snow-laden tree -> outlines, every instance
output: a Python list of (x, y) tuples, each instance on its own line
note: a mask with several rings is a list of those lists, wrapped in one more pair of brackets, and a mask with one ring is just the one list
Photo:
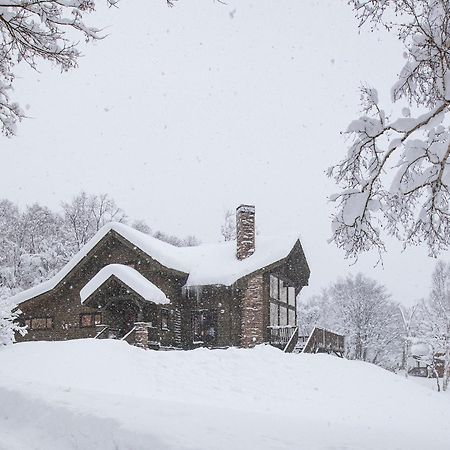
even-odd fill
[(151, 235), (152, 233), (151, 227), (143, 220), (139, 219), (138, 219), (134, 221), (133, 222), (131, 225), (133, 228), (145, 234)]
[(8, 290), (0, 285), (0, 346), (11, 344), (15, 341), (15, 334), (19, 333), (23, 335), (26, 333), (26, 329), (18, 324), (18, 320), (20, 312), (10, 300), (10, 294)]
[[(27, 64), (33, 69), (37, 69), (37, 65), (40, 60), (47, 60), (57, 66), (63, 71), (76, 67), (80, 52), (78, 47), (79, 33), (87, 41), (96, 40), (103, 37), (99, 28), (86, 24), (85, 16), (94, 10), (98, 1), (94, 0), (0, 0), (0, 122), (2, 130), (6, 135), (15, 135), (17, 122), (24, 117), (24, 112), (12, 98), (11, 93), (15, 78), (15, 66), (22, 61)], [(104, 0), (110, 5), (115, 5), (118, 0)]]
[(350, 146), (344, 159), (329, 169), (329, 175), (334, 178), (341, 190), (330, 198), (337, 203), (333, 221), (333, 241), (351, 257), (375, 247), (380, 252), (385, 250), (383, 242), (384, 233), (397, 237), (406, 245), (426, 244), (431, 255), (435, 255), (450, 245), (450, 134), (449, 125), (450, 89), (450, 0), (349, 0), (362, 26), (383, 26), (397, 35), (404, 45), (405, 63), (391, 91), (392, 105), (387, 106), (400, 112), (398, 116), (389, 116), (380, 103), (376, 89), (363, 87), (361, 93), (364, 114), (349, 125), (347, 130)]
[(443, 390), (447, 390), (449, 382), (450, 360), (450, 264), (439, 260), (432, 275), (432, 286), (429, 299), (422, 304), (421, 331), (421, 339), (428, 344), (432, 350), (433, 354), (431, 356), (432, 360), (440, 359), (444, 365)]
[(157, 239), (168, 243), (178, 247), (189, 247), (201, 245), (201, 241), (197, 237), (193, 235), (189, 235), (183, 238), (180, 238), (176, 236), (168, 234), (164, 232), (160, 231), (156, 231), (153, 236)]
[(416, 322), (415, 321), (418, 305), (415, 305), (409, 308), (399, 305), (399, 309), (402, 321), (403, 328), (402, 332), (403, 340), (403, 352), (402, 363), (401, 365), (405, 372), (405, 377), (408, 377), (409, 371), (409, 361), (411, 357), (411, 349), (413, 341), (413, 336), (415, 329)]
[(107, 194), (98, 195), (94, 194), (89, 195), (85, 192), (82, 192), (74, 197), (70, 203), (63, 203), (64, 221), (69, 243), (72, 247), (72, 253), (79, 251), (92, 237), (99, 229), (107, 223), (114, 221), (119, 222), (126, 222), (126, 216), (122, 209), (118, 207), (113, 199)]
[(223, 224), (221, 226), (221, 233), (225, 241), (237, 240), (236, 239), (236, 216), (235, 212), (230, 209), (225, 212)]
[(329, 327), (329, 318), (328, 313), (329, 312), (327, 291), (323, 291), (321, 295), (317, 295), (309, 298), (307, 302), (299, 302), (297, 309), (297, 320), (300, 336), (309, 336), (316, 326)]
[(398, 305), (392, 301), (384, 286), (361, 274), (354, 276), (349, 276), (334, 283), (319, 296), (314, 297), (305, 305), (300, 305), (298, 320), (300, 328), (304, 326), (301, 321), (306, 320), (306, 335), (315, 326), (321, 326), (345, 335), (346, 339), (346, 356), (351, 359), (364, 360), (391, 369), (395, 369), (401, 364), (402, 352), (402, 321)]

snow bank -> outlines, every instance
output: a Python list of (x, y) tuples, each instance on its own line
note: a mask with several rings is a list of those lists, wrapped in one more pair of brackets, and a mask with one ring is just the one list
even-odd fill
[[(448, 450), (450, 439), (448, 416), (450, 397), (437, 393), (369, 364), (343, 360), (325, 355), (301, 355), (285, 354), (268, 346), (249, 350), (235, 349), (211, 351), (204, 349), (186, 352), (165, 352), (143, 351), (119, 341), (105, 340), (81, 340), (64, 342), (37, 342), (17, 344), (0, 351), (0, 449), (12, 450), (25, 448), (40, 449), (153, 449), (280, 449), (413, 450), (418, 449)], [(50, 441), (56, 432), (55, 444)]]
[(171, 302), (162, 291), (136, 270), (131, 267), (119, 264), (111, 264), (104, 267), (81, 289), (80, 293), (81, 303), (83, 303), (99, 288), (111, 277), (114, 276), (120, 280), (133, 290), (145, 300), (160, 304), (167, 304)]

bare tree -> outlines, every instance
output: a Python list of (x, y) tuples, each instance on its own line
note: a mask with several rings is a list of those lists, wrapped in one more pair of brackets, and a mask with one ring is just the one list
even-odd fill
[(390, 117), (381, 106), (375, 89), (364, 86), (361, 91), (363, 115), (348, 126), (347, 133), (351, 141), (346, 157), (339, 163), (329, 169), (329, 176), (334, 178), (341, 190), (330, 198), (337, 203), (333, 221), (333, 241), (349, 256), (356, 256), (361, 252), (376, 248), (380, 253), (385, 250), (383, 231), (398, 238), (406, 245), (426, 244), (432, 256), (449, 247), (450, 239), (450, 134), (448, 126), (450, 98), (450, 2), (446, 0), (349, 0), (360, 22), (360, 26), (371, 24), (373, 28), (380, 25), (395, 33), (404, 45), (406, 62), (391, 90), (392, 102), (402, 108), (400, 117)]
[(85, 192), (82, 192), (73, 198), (71, 203), (64, 203), (62, 204), (66, 229), (75, 252), (81, 249), (94, 234), (103, 226), (107, 223), (114, 221), (119, 222), (126, 222), (126, 215), (107, 194), (95, 195), (89, 195)]

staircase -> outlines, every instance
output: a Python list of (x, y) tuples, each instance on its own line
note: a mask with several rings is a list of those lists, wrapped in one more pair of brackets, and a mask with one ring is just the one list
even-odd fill
[(345, 340), (344, 336), (322, 328), (315, 327), (309, 336), (298, 336), (297, 341), (293, 347), (292, 353), (333, 353), (338, 356), (343, 357), (345, 349)]

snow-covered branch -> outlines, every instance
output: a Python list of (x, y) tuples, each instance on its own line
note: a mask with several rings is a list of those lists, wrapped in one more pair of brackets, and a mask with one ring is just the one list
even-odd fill
[(347, 155), (341, 162), (330, 168), (328, 174), (334, 179), (341, 190), (330, 198), (337, 206), (333, 221), (333, 241), (345, 251), (347, 256), (356, 256), (361, 252), (376, 248), (380, 252), (384, 250), (382, 230), (401, 239), (407, 246), (425, 242), (431, 254), (436, 255), (450, 244), (450, 173), (448, 167), (450, 152), (450, 136), (448, 124), (448, 113), (450, 105), (450, 23), (450, 2), (422, 0), (416, 1), (404, 0), (352, 1), (351, 3), (362, 25), (370, 22), (376, 25), (381, 24), (390, 30), (395, 30), (406, 47), (407, 61), (391, 91), (392, 102), (407, 102), (409, 107), (403, 106), (401, 117), (393, 118), (388, 117), (379, 103), (377, 90), (363, 86), (361, 91), (364, 115), (350, 124), (347, 130), (351, 142)]

